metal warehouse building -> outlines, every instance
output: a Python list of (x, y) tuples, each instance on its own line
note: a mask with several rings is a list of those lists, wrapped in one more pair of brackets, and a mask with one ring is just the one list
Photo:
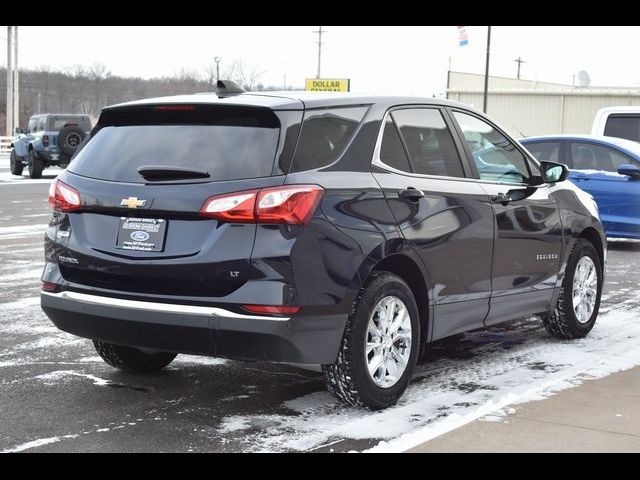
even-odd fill
[[(590, 133), (595, 113), (601, 108), (610, 106), (633, 105), (640, 105), (640, 89), (608, 87), (574, 87), (567, 85), (499, 77), (490, 77), (487, 113), (516, 137), (563, 133)], [(469, 105), (477, 109), (482, 110), (484, 75), (456, 72), (449, 72), (447, 94), (447, 98)]]

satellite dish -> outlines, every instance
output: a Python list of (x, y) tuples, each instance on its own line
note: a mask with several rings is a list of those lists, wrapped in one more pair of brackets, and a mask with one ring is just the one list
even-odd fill
[(577, 86), (580, 87), (588, 87), (591, 81), (589, 74), (584, 70), (580, 70), (577, 74)]

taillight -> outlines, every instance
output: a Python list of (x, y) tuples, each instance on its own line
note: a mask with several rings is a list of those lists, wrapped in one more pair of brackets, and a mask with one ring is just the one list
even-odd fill
[(54, 292), (59, 290), (60, 289), (60, 285), (53, 283), (45, 281), (42, 281), (42, 290), (50, 292)]
[(257, 211), (258, 222), (263, 223), (306, 224), (317, 207), (320, 200), (324, 192), (323, 188), (313, 185), (290, 186), (262, 189), (258, 195), (256, 213)]
[(77, 210), (81, 207), (81, 202), (79, 192), (74, 188), (56, 179), (50, 184), (48, 200), (49, 205), (56, 210), (67, 213)]
[(321, 187), (314, 185), (292, 185), (247, 191), (209, 197), (199, 213), (203, 216), (229, 222), (292, 224), (304, 225), (308, 222), (319, 203), (324, 191)]
[(242, 308), (252, 313), (268, 314), (285, 315), (295, 314), (299, 311), (301, 307), (297, 306), (278, 306), (256, 305), (243, 305)]
[(47, 135), (43, 135), (42, 139), (42, 143), (44, 147), (48, 147), (49, 145), (49, 136)]
[(258, 190), (239, 192), (236, 193), (214, 196), (207, 199), (200, 212), (201, 216), (214, 218), (228, 222), (236, 222), (251, 223), (255, 221), (255, 203)]

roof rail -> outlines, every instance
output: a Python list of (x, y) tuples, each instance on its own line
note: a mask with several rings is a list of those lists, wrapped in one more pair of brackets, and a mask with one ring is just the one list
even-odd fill
[(219, 98), (221, 98), (238, 95), (246, 92), (238, 85), (234, 82), (230, 80), (218, 80), (216, 84), (216, 93)]

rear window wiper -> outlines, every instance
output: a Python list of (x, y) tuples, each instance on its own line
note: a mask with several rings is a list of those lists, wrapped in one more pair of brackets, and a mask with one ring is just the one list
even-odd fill
[(180, 180), (183, 179), (208, 178), (210, 177), (210, 173), (203, 170), (188, 168), (177, 166), (168, 166), (146, 165), (138, 168), (137, 171), (144, 179), (152, 181)]

